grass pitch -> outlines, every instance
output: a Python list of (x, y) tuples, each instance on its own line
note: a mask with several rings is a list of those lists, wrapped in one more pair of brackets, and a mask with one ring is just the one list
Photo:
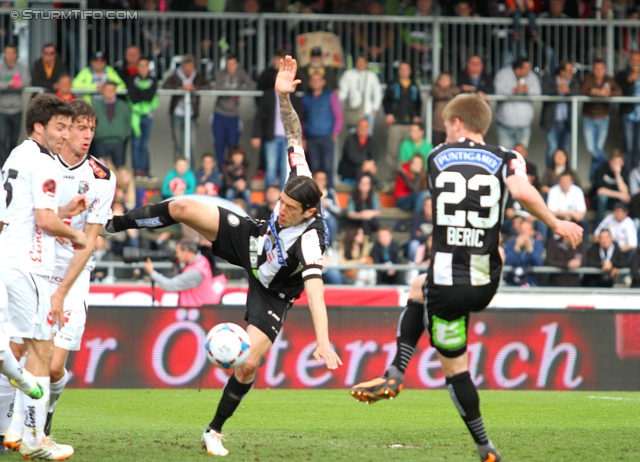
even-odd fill
[[(224, 428), (227, 438), (225, 445), (232, 453), (226, 460), (262, 462), (267, 461), (357, 462), (364, 461), (477, 461), (475, 446), (446, 391), (404, 390), (396, 400), (368, 405), (357, 402), (344, 390), (252, 390)], [(200, 448), (200, 437), (215, 411), (222, 390), (91, 390), (69, 389), (64, 392), (54, 418), (52, 434), (61, 442), (73, 445), (76, 452), (72, 461), (172, 461), (213, 460)], [(578, 461), (582, 460), (623, 461), (640, 461), (640, 393), (616, 392), (480, 391), (481, 405), (488, 433), (506, 461)], [(21, 459), (16, 453), (5, 460)]]

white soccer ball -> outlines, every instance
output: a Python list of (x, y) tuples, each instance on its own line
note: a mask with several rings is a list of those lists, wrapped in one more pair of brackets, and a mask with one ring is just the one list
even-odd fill
[(235, 369), (243, 365), (250, 353), (251, 347), (251, 342), (248, 334), (242, 327), (232, 323), (222, 323), (213, 327), (207, 334), (205, 347), (208, 360), (215, 365), (221, 368), (228, 368)]

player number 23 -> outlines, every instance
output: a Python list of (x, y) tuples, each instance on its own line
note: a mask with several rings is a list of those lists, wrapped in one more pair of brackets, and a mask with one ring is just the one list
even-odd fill
[[(453, 191), (440, 192), (437, 199), (436, 210), (436, 220), (438, 225), (445, 226), (465, 227), (468, 220), (472, 227), (486, 229), (491, 228), (497, 223), (499, 216), (499, 204), (501, 195), (499, 179), (492, 175), (476, 174), (467, 181), (461, 173), (449, 171), (441, 172), (436, 178), (435, 183), (436, 188), (442, 188), (447, 184), (453, 184)], [(446, 214), (446, 205), (458, 205), (467, 197), (467, 191), (478, 191), (482, 186), (489, 187), (489, 193), (480, 197), (480, 206), (489, 209), (487, 217), (481, 217), (478, 211), (457, 209), (453, 214)]]

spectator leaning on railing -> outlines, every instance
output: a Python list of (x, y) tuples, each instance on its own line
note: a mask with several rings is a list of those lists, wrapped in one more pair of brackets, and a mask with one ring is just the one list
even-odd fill
[[(107, 64), (106, 57), (102, 51), (97, 51), (91, 56), (90, 65), (80, 70), (73, 81), (73, 89), (96, 90), (101, 91), (106, 82), (113, 82), (116, 86), (116, 90), (126, 90), (126, 83), (121, 79), (115, 69)], [(82, 97), (90, 104), (102, 97), (100, 93), (94, 95), (88, 94)]]
[(630, 261), (638, 245), (637, 233), (637, 229), (632, 219), (629, 217), (627, 205), (619, 201), (614, 207), (613, 213), (606, 216), (594, 231), (595, 238), (598, 239), (600, 234), (604, 228), (608, 230), (612, 239), (616, 243), (627, 260)]
[(587, 267), (597, 268), (604, 271), (600, 274), (585, 274), (583, 278), (582, 285), (588, 287), (613, 287), (619, 269), (627, 267), (627, 262), (623, 254), (616, 243), (614, 242), (608, 229), (603, 229), (600, 233), (598, 241), (593, 243), (587, 254)]
[(49, 41), (42, 46), (41, 57), (34, 61), (31, 72), (32, 79), (30, 83), (34, 86), (45, 87), (48, 91), (53, 92), (55, 83), (57, 83), (61, 75), (67, 74), (68, 70), (66, 63), (59, 58), (55, 45)]
[[(522, 144), (527, 147), (531, 136), (534, 108), (533, 101), (500, 101), (497, 106), (495, 116), (497, 124), (497, 144), (511, 150), (517, 144)], [(541, 88), (538, 76), (532, 72), (531, 62), (526, 57), (518, 57), (511, 66), (501, 69), (496, 75), (494, 82), (496, 94), (512, 96), (536, 96), (541, 95)]]
[[(630, 168), (637, 167), (640, 160), (640, 103), (622, 103), (619, 107), (620, 118), (626, 157), (625, 164)], [(617, 73), (615, 79), (622, 90), (623, 96), (629, 96), (640, 97), (640, 51), (633, 51), (630, 57), (628, 67), (624, 70)]]
[(472, 55), (467, 59), (465, 72), (458, 74), (458, 84), (463, 93), (476, 93), (484, 99), (488, 100), (487, 95), (494, 93), (494, 89), (493, 78), (488, 74), (484, 72), (484, 64), (480, 56)]
[(607, 162), (599, 167), (596, 171), (594, 176), (590, 195), (592, 207), (596, 209), (597, 213), (597, 219), (596, 223), (600, 223), (608, 209), (612, 209), (615, 204), (619, 201), (629, 204), (631, 199), (628, 186), (625, 179), (627, 175), (624, 165), (624, 154), (616, 148), (611, 154)]
[(507, 284), (524, 287), (533, 286), (537, 285), (537, 279), (535, 274), (531, 269), (543, 265), (543, 244), (541, 240), (535, 238), (535, 233), (532, 222), (524, 221), (521, 226), (520, 233), (515, 237), (507, 241), (505, 249), (506, 255), (504, 264), (514, 267), (506, 276)]
[[(546, 243), (546, 258), (545, 265), (563, 269), (573, 269), (583, 267), (586, 261), (584, 240), (574, 249), (570, 244), (566, 238), (562, 238), (552, 233), (550, 233)], [(558, 274), (549, 274), (548, 285), (558, 287), (580, 287), (580, 274), (567, 272)]]

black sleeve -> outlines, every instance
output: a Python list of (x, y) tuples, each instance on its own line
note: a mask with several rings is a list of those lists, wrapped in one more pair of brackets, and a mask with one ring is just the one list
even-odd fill
[(631, 273), (632, 279), (632, 287), (636, 287), (640, 286), (640, 246), (635, 252), (632, 259), (630, 266)]
[(487, 94), (494, 94), (495, 92), (494, 86), (493, 79), (490, 75), (486, 74), (481, 77), (481, 80), (479, 86), (477, 87), (477, 91), (481, 91)]
[(393, 105), (394, 97), (393, 99), (394, 82), (388, 82), (383, 99), (383, 107), (386, 114), (393, 114)]
[(623, 252), (619, 249), (617, 245), (616, 246), (613, 257), (612, 258), (612, 265), (617, 268), (627, 268), (629, 265)]
[(599, 254), (599, 246), (597, 243), (592, 245), (588, 252), (587, 257), (587, 262), (586, 266), (591, 267), (599, 268), (602, 266)]

